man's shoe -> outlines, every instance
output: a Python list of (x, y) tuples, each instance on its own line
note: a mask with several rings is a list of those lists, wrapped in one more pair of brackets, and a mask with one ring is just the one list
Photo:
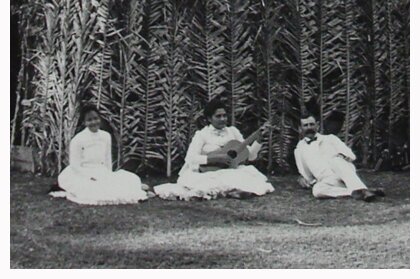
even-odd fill
[(351, 197), (357, 200), (363, 200), (364, 196), (365, 189), (358, 189), (360, 190), (355, 190), (351, 192)]
[(370, 202), (374, 200), (376, 197), (376, 195), (372, 192), (368, 190), (368, 191), (365, 192), (365, 195), (363, 200), (366, 202)]
[(362, 200), (366, 202), (370, 202), (374, 200), (375, 199), (375, 195), (374, 193), (369, 191), (366, 189), (358, 189), (360, 190), (356, 190), (352, 191), (351, 195), (352, 197), (353, 198), (357, 200)]
[(374, 194), (375, 195), (379, 197), (385, 197), (385, 193), (383, 188), (369, 188), (368, 190)]

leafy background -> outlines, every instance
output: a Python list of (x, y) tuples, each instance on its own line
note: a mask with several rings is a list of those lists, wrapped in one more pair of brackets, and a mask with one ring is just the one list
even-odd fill
[[(298, 127), (300, 115), (310, 102), (315, 102), (323, 132), (337, 134), (356, 151), (359, 166), (372, 168), (384, 151), (394, 151), (409, 145), (409, 0), (143, 0), (33, 0), (29, 1), (14, 1), (11, 6), (12, 16), (16, 18), (19, 42), (19, 61), (15, 94), (16, 102), (11, 123), (11, 144), (32, 146), (38, 153), (39, 171), (51, 175), (56, 174), (68, 164), (68, 148), (70, 140), (81, 127), (77, 112), (83, 103), (93, 103), (102, 111), (105, 129), (113, 135), (114, 164), (140, 173), (176, 174), (182, 164), (189, 143), (195, 131), (203, 125), (202, 112), (205, 103), (216, 97), (223, 98), (229, 109), (230, 123), (247, 135), (264, 122), (276, 119), (275, 126), (265, 137), (257, 168), (270, 173), (294, 172), (293, 150), (299, 138)], [(344, 122), (334, 132), (328, 119), (337, 119), (339, 114)]]

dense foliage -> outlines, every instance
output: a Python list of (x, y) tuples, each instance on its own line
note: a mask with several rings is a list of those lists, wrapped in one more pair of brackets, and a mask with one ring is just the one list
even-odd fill
[(181, 167), (191, 136), (202, 124), (201, 114), (205, 103), (215, 97), (222, 97), (229, 106), (230, 124), (238, 126), (246, 136), (262, 123), (276, 118), (275, 127), (265, 137), (258, 167), (271, 172), (286, 172), (294, 169), (293, 150), (299, 138), (298, 129), (299, 117), (307, 101), (315, 99), (319, 107), (321, 128), (325, 130), (325, 120), (334, 111), (344, 114), (344, 123), (338, 135), (356, 150), (359, 164), (371, 168), (383, 151), (397, 149), (409, 141), (409, 0), (143, 0), (33, 0), (16, 2), (11, 10), (19, 16), (21, 56), (17, 90), (18, 101), (12, 125), (12, 143), (31, 146), (39, 151), (40, 170), (48, 174), (58, 173), (68, 162), (68, 144), (79, 128), (78, 110), (84, 102), (94, 103), (101, 109), (107, 129), (112, 133), (115, 144), (115, 165), (141, 172), (155, 170), (170, 176)]

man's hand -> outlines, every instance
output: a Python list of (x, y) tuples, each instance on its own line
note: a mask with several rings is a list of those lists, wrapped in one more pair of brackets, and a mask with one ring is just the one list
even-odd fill
[(343, 154), (341, 153), (340, 153), (336, 156), (343, 159), (347, 161), (348, 162), (352, 162), (352, 160)]

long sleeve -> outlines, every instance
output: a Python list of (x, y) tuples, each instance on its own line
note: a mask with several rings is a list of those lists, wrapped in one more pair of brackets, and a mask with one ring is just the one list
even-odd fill
[(105, 164), (107, 168), (111, 171), (112, 171), (112, 144), (111, 135), (107, 133), (106, 136), (106, 148), (105, 153), (106, 151), (105, 158)]
[(69, 158), (70, 167), (76, 172), (81, 175), (84, 175), (83, 169), (81, 165), (82, 159), (82, 147), (81, 142), (77, 139), (79, 138), (73, 138), (70, 143)]
[[(258, 155), (258, 153), (260, 150), (262, 145), (260, 144), (256, 141), (254, 141), (252, 145), (248, 146), (247, 147), (249, 151), (249, 161), (253, 161), (257, 159)], [(244, 137), (236, 127), (232, 127), (235, 137), (235, 139), (241, 142), (245, 141), (244, 140)]]
[(185, 160), (186, 163), (192, 165), (203, 165), (207, 164), (207, 156), (201, 154), (202, 148), (205, 143), (199, 131), (195, 133), (194, 137), (193, 137), (188, 149)]
[(252, 161), (256, 160), (258, 156), (258, 154), (262, 146), (262, 145), (255, 141), (254, 142), (251, 146), (248, 146), (248, 149), (250, 153), (249, 156), (249, 160)]
[(336, 136), (332, 135), (330, 135), (330, 138), (331, 142), (335, 148), (338, 153), (343, 155), (350, 159), (352, 161), (356, 160), (356, 156), (349, 147)]
[(304, 165), (302, 160), (301, 153), (299, 149), (299, 147), (297, 147), (294, 151), (296, 165), (298, 169), (298, 171), (307, 181), (311, 181), (312, 179), (312, 175), (307, 170)]

